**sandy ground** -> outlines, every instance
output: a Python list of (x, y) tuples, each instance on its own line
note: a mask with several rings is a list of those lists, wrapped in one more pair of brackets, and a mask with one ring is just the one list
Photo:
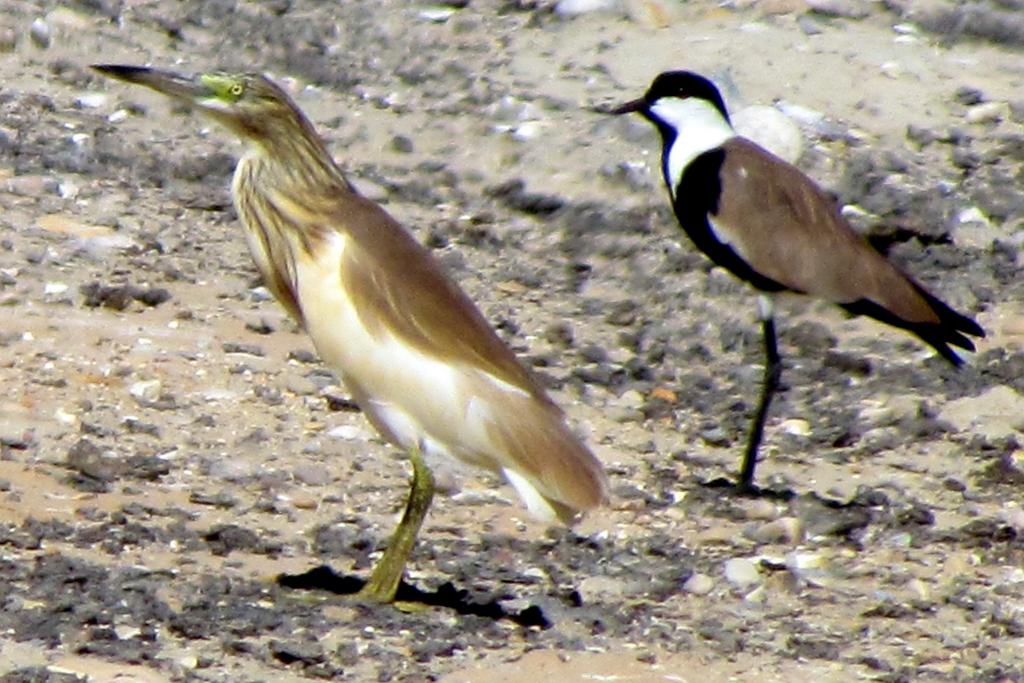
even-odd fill
[[(0, 383), (0, 681), (447, 681), (1020, 681), (1024, 656), (1024, 451), (1024, 287), (1021, 283), (1024, 52), (966, 31), (928, 32), (946, 4), (800, 3), (629, 2), (627, 10), (559, 16), (548, 3), (472, 1), (466, 5), (285, 2), (3, 2), (0, 18)], [(448, 605), (407, 611), (352, 605), (326, 588), (343, 577), (365, 574), (405, 501), (407, 473), (402, 457), (378, 438), (259, 282), (241, 238), (227, 190), (238, 145), (220, 130), (145, 91), (104, 81), (85, 68), (96, 61), (201, 69), (259, 69), (280, 80), (309, 114), (355, 182), (427, 243), (524, 360), (540, 373), (610, 471), (615, 500), (568, 532), (530, 521), (511, 490), (479, 472), (456, 472), (457, 488), (436, 500), (408, 574), (426, 600)], [(790, 496), (741, 499), (708, 483), (735, 473), (760, 377), (760, 342), (751, 292), (695, 253), (670, 216), (656, 168), (658, 140), (643, 122), (601, 117), (592, 106), (637, 97), (658, 71), (691, 68), (718, 80), (732, 108), (778, 104), (800, 131), (800, 164), (851, 209), (855, 222), (953, 307), (976, 317), (989, 334), (960, 372), (902, 333), (804, 300), (785, 301), (779, 315), (786, 384), (769, 420), (759, 480)]]

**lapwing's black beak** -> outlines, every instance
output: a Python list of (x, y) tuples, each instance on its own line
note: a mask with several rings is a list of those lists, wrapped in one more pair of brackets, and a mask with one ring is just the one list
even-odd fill
[(631, 113), (642, 112), (646, 109), (647, 105), (646, 101), (641, 98), (616, 106), (609, 104), (598, 105), (590, 108), (592, 112), (608, 115), (621, 115)]
[(647, 106), (647, 101), (641, 98), (627, 102), (617, 107), (607, 109), (605, 112), (612, 115), (619, 115), (642, 112), (646, 110)]

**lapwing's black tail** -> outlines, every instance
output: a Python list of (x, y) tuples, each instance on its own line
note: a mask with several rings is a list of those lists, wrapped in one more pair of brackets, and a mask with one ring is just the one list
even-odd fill
[(976, 321), (954, 310), (915, 282), (910, 281), (917, 293), (924, 299), (938, 318), (938, 322), (923, 323), (905, 320), (883, 307), (869, 300), (862, 299), (850, 304), (842, 304), (843, 308), (856, 315), (865, 315), (880, 321), (911, 332), (931, 346), (944, 358), (956, 367), (962, 365), (963, 359), (950, 347), (953, 346), (973, 352), (976, 348), (973, 342), (967, 335), (980, 338), (986, 337), (985, 331)]

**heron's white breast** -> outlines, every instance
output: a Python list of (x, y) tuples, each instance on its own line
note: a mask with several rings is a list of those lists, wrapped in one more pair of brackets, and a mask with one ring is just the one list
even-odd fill
[[(487, 425), (493, 417), (487, 402), (467, 394), (466, 370), (436, 358), (388, 333), (372, 334), (364, 323), (348, 293), (343, 289), (339, 269), (344, 262), (342, 257), (351, 238), (333, 232), (312, 257), (300, 250), (296, 252), (299, 275), (299, 298), (308, 331), (322, 359), (346, 381), (357, 387), (366, 395), (363, 408), (387, 427), (403, 448), (419, 447), (425, 451), (462, 459), (493, 468), (496, 464), (478, 461), (474, 456), (486, 451), (489, 441)], [(373, 311), (363, 314), (372, 318)]]

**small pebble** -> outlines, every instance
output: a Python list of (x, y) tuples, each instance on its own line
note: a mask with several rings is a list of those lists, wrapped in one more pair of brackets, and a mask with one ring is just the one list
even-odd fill
[(825, 558), (820, 553), (794, 552), (786, 556), (786, 567), (792, 571), (805, 571), (824, 568), (826, 564)]
[(803, 526), (800, 520), (794, 517), (782, 517), (759, 526), (751, 532), (750, 539), (760, 543), (779, 543), (794, 544), (803, 541)]
[(683, 589), (687, 592), (696, 595), (705, 595), (711, 592), (714, 587), (714, 581), (710, 576), (700, 573), (694, 573), (683, 583)]
[(294, 468), (293, 473), (295, 479), (306, 485), (313, 486), (323, 486), (329, 484), (331, 480), (330, 472), (327, 467), (314, 463), (301, 463)]
[(554, 9), (555, 14), (564, 17), (573, 17), (594, 12), (609, 12), (618, 11), (620, 12), (624, 10), (621, 0), (559, 0)]
[(67, 292), (70, 288), (68, 284), (60, 282), (48, 282), (44, 284), (44, 295), (48, 297), (55, 297)]
[(249, 295), (252, 301), (257, 302), (262, 302), (273, 301), (274, 297), (267, 288), (263, 286), (259, 286), (249, 290)]
[(162, 384), (160, 380), (153, 379), (135, 382), (129, 388), (129, 393), (134, 397), (140, 400), (148, 402), (156, 401), (160, 396), (162, 389)]
[(959, 103), (968, 106), (980, 104), (985, 101), (984, 93), (979, 89), (968, 86), (961, 86), (954, 94), (954, 99)]
[(16, 31), (8, 27), (0, 27), (0, 52), (11, 52), (17, 47), (17, 39), (18, 37)]
[(512, 129), (511, 136), (514, 140), (521, 142), (531, 141), (537, 138), (541, 135), (543, 128), (543, 123), (538, 121), (527, 121)]
[(361, 439), (363, 436), (363, 432), (360, 427), (353, 425), (339, 425), (326, 432), (329, 437), (347, 440), (352, 440)]
[(892, 61), (888, 61), (879, 66), (879, 68), (882, 74), (887, 77), (894, 80), (900, 79), (903, 76), (904, 70), (899, 62)]
[(721, 447), (728, 447), (732, 442), (730, 435), (720, 426), (715, 426), (700, 431), (700, 438), (709, 445)]
[(311, 380), (302, 376), (293, 374), (289, 374), (285, 379), (284, 383), (286, 390), (298, 396), (308, 396), (318, 393), (319, 387)]
[(983, 124), (996, 123), (1010, 118), (1010, 108), (1008, 104), (1004, 102), (984, 102), (969, 107), (966, 114), (966, 119), (969, 123), (976, 124)]
[(421, 10), (418, 14), (419, 18), (425, 21), (433, 23), (445, 23), (451, 16), (455, 14), (456, 10), (449, 7), (434, 7)]
[(259, 345), (255, 344), (235, 342), (223, 342), (222, 349), (225, 353), (232, 354), (241, 354), (262, 357), (266, 354)]
[(298, 349), (288, 352), (288, 359), (305, 364), (314, 364), (318, 362), (318, 357), (311, 351), (304, 349)]
[(203, 391), (201, 395), (204, 400), (209, 402), (228, 401), (237, 400), (239, 395), (238, 392), (225, 388), (210, 388)]
[(724, 567), (724, 573), (727, 581), (737, 587), (744, 588), (759, 584), (762, 580), (757, 564), (754, 560), (747, 558), (733, 558), (726, 561)]
[(839, 17), (856, 19), (865, 17), (869, 14), (870, 10), (868, 3), (861, 0), (807, 0), (807, 4), (810, 10), (816, 13), (832, 17)]
[(751, 520), (770, 521), (778, 518), (778, 511), (776, 505), (769, 500), (761, 499), (755, 499), (746, 504), (743, 509), (744, 515), (746, 519)]
[(229, 481), (242, 481), (253, 477), (257, 472), (260, 466), (258, 463), (247, 460), (243, 458), (233, 458), (227, 457), (214, 460), (208, 465), (208, 474), (212, 477)]
[(392, 138), (391, 145), (393, 150), (400, 153), (407, 154), (414, 152), (415, 148), (413, 140), (409, 137), (404, 135), (396, 135)]
[(290, 501), (289, 501), (294, 508), (302, 510), (316, 510), (319, 506), (319, 502), (318, 497), (301, 492), (290, 494)]
[(660, 0), (625, 0), (624, 7), (630, 20), (644, 27), (658, 29), (668, 28), (678, 21), (678, 12), (676, 7), (679, 3), (674, 1)]
[(820, 23), (807, 15), (802, 15), (797, 18), (797, 23), (804, 34), (809, 36), (823, 33), (824, 29)]
[(32, 23), (29, 31), (32, 42), (38, 47), (43, 49), (48, 48), (51, 42), (52, 36), (51, 28), (47, 22), (41, 18), (37, 18)]
[(39, 175), (21, 175), (3, 179), (0, 183), (0, 188), (5, 192), (21, 196), (37, 197), (47, 194), (57, 193), (59, 189), (59, 184), (57, 180), (51, 177)]
[(634, 389), (631, 389), (624, 392), (619, 396), (610, 400), (608, 403), (609, 406), (614, 407), (632, 409), (639, 409), (644, 403), (644, 397), (640, 392)]
[(783, 432), (795, 436), (805, 437), (810, 436), (812, 432), (810, 423), (806, 420), (800, 419), (789, 419), (782, 422), (780, 426)]
[(76, 105), (81, 108), (97, 108), (102, 107), (107, 103), (108, 99), (107, 95), (103, 93), (90, 93), (79, 96), (75, 101)]
[(598, 575), (584, 578), (579, 584), (578, 590), (585, 604), (593, 604), (607, 602), (611, 599), (621, 598), (625, 592), (625, 587), (621, 579)]

